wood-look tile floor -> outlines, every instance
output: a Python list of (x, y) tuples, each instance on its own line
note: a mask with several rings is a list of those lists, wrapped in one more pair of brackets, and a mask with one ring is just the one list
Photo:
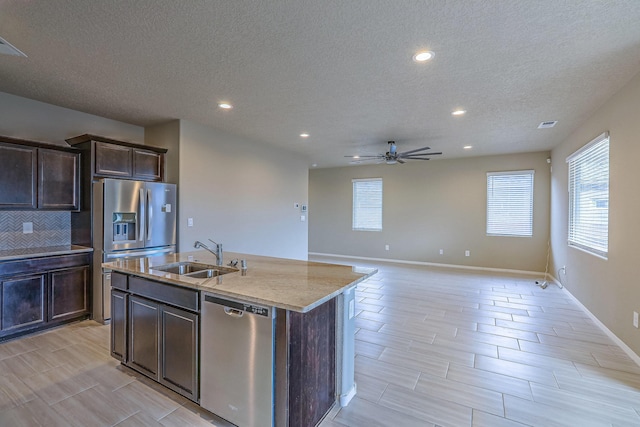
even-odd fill
[[(640, 426), (640, 368), (614, 344), (564, 292), (553, 285), (544, 290), (534, 285), (534, 278), (472, 271), (378, 264), (379, 273), (357, 287), (356, 377), (358, 394), (347, 408), (335, 408), (320, 425), (324, 427), (421, 426)], [(123, 367), (109, 356), (109, 328), (89, 320), (0, 344), (0, 426), (229, 426), (227, 423), (172, 392)], [(361, 261), (331, 260), (317, 256), (317, 260), (364, 265)]]
[(356, 380), (358, 393), (349, 406), (332, 412), (322, 423), (321, 427), (366, 426), (475, 426), (479, 427), (566, 426), (640, 426), (640, 367), (615, 344), (564, 291), (554, 285), (542, 289), (535, 285), (535, 277), (450, 269), (419, 267), (315, 257), (313, 260), (378, 267), (379, 273), (358, 285), (356, 293)]

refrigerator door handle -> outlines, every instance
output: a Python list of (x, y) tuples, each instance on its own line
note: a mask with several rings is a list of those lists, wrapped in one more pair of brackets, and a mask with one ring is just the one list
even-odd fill
[(145, 230), (146, 229), (145, 218), (146, 213), (145, 210), (145, 198), (144, 189), (141, 188), (139, 191), (139, 217), (138, 221), (139, 225), (139, 241), (142, 242), (144, 241), (144, 237), (146, 233)]
[(150, 241), (151, 239), (152, 228), (153, 220), (153, 214), (152, 195), (152, 191), (149, 189), (147, 189), (147, 210), (148, 214), (147, 221), (147, 240)]

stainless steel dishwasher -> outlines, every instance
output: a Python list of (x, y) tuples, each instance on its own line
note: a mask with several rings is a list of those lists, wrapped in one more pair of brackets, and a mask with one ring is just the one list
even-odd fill
[(202, 291), (201, 300), (201, 350), (200, 357), (201, 383), (200, 404), (204, 408), (241, 427), (274, 426), (274, 338), (275, 311), (273, 307), (268, 307), (220, 297)]

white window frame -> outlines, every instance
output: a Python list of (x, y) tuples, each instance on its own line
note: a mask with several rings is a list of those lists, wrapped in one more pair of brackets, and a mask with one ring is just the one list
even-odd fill
[[(382, 231), (383, 184), (381, 178), (368, 178), (366, 179), (352, 179), (353, 196), (352, 209), (352, 231)], [(365, 194), (366, 191), (373, 192), (372, 194)]]
[[(521, 170), (519, 171), (487, 172), (487, 201), (486, 232), (487, 236), (533, 237), (533, 226), (534, 180), (535, 170)], [(515, 179), (510, 182), (510, 178)]]
[(608, 132), (604, 132), (572, 154), (567, 157), (568, 169), (568, 245), (607, 260), (608, 254), (610, 164), (609, 159), (610, 140)]

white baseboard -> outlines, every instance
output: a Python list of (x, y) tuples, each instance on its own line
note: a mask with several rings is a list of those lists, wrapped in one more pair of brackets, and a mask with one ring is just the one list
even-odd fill
[[(582, 308), (600, 329), (610, 338), (640, 367), (640, 356), (637, 354), (627, 345), (610, 330), (592, 313), (568, 290), (564, 287), (561, 289), (581, 308)], [(557, 285), (559, 282), (554, 276), (550, 276)]]
[(309, 252), (308, 255), (320, 256), (337, 258), (362, 260), (369, 261), (394, 263), (403, 264), (438, 267), (460, 269), (474, 270), (498, 272), (522, 274), (536, 276), (544, 276), (544, 272), (538, 272), (522, 270), (508, 269), (473, 266), (438, 263), (403, 260), (396, 259), (378, 258), (354, 256), (334, 254)]
[(352, 387), (347, 394), (341, 394), (339, 399), (341, 408), (342, 407), (346, 407), (357, 393), (357, 386), (355, 382)]

